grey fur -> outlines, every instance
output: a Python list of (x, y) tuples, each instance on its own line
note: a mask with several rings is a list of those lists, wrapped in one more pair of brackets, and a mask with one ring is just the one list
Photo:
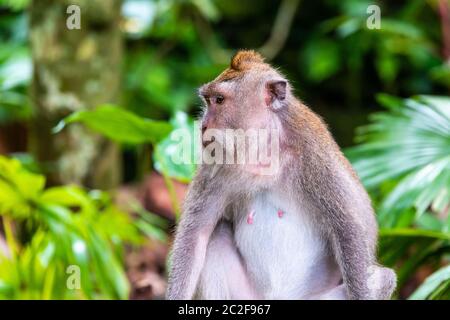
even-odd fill
[[(266, 178), (254, 177), (235, 165), (202, 165), (191, 185), (184, 204), (182, 218), (177, 230), (171, 257), (171, 265), (167, 295), (168, 299), (217, 298), (265, 298), (262, 294), (263, 286), (247, 267), (249, 262), (242, 257), (233, 237), (241, 218), (237, 213), (247, 209), (259, 194), (280, 189), (296, 207), (306, 208), (313, 226), (325, 243), (330, 256), (334, 259), (343, 283), (308, 297), (287, 296), (292, 299), (302, 298), (319, 299), (390, 299), (396, 285), (396, 276), (392, 270), (378, 265), (376, 259), (377, 225), (369, 197), (350, 165), (340, 151), (321, 119), (292, 95), (288, 86), (283, 108), (276, 108), (271, 123), (280, 126), (283, 132), (283, 149), (282, 170), (276, 177)], [(238, 92), (241, 101), (247, 96), (255, 97), (268, 78), (282, 76), (271, 68), (260, 67), (257, 72), (247, 71), (248, 76), (239, 77), (240, 85), (235, 88), (245, 88), (245, 80), (250, 82), (251, 93)], [(229, 260), (236, 265), (229, 267), (239, 271), (238, 277), (242, 276), (241, 271), (248, 273), (248, 282), (240, 288), (231, 287), (237, 283), (227, 278), (225, 266)], [(228, 126), (242, 127), (242, 121), (249, 117), (238, 110), (239, 120), (234, 120), (229, 113), (226, 118)], [(243, 295), (235, 294), (242, 288)], [(303, 254), (293, 251), (292, 256)], [(224, 228), (224, 220), (229, 227)], [(218, 265), (217, 260), (225, 261)]]

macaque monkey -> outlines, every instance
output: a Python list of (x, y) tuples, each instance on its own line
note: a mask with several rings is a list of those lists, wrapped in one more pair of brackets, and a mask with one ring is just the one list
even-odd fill
[(239, 51), (232, 59), (230, 66), (214, 80), (200, 88), (199, 93), (206, 105), (202, 121), (202, 132), (211, 129), (276, 129), (279, 137), (271, 135), (268, 140), (279, 139), (279, 168), (273, 174), (260, 174), (264, 165), (240, 164), (202, 164), (191, 184), (185, 200), (181, 220), (177, 230), (171, 256), (171, 264), (167, 294), (167, 299), (389, 299), (396, 285), (396, 276), (392, 270), (379, 265), (376, 260), (377, 225), (369, 197), (349, 163), (343, 155), (322, 120), (295, 97), (287, 80), (255, 51)]

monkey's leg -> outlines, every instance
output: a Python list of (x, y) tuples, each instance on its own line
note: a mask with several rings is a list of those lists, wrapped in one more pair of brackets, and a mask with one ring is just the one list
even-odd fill
[(201, 273), (197, 289), (196, 298), (205, 300), (232, 299), (256, 299), (257, 296), (251, 284), (241, 257), (234, 243), (233, 235), (231, 227), (229, 223), (223, 221), (219, 223), (211, 237), (208, 246), (204, 266)]
[(313, 298), (316, 300), (346, 300), (348, 299), (347, 290), (345, 284), (341, 284), (323, 293), (316, 297)]

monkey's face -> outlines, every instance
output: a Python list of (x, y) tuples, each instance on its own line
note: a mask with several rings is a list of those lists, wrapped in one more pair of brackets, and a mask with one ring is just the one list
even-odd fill
[(217, 129), (221, 130), (230, 129), (240, 129), (244, 130), (255, 129), (271, 129), (276, 126), (277, 118), (277, 113), (282, 109), (284, 101), (286, 97), (286, 89), (287, 83), (274, 69), (259, 68), (255, 68), (242, 71), (231, 78), (227, 78), (223, 75), (232, 72), (228, 69), (220, 76), (213, 81), (202, 86), (199, 90), (199, 94), (205, 106), (202, 121), (202, 131), (203, 133), (209, 129)]
[[(285, 107), (287, 91), (287, 83), (278, 72), (260, 60), (250, 63), (245, 59), (245, 67), (228, 68), (212, 82), (206, 84), (200, 88), (199, 94), (205, 105), (204, 114), (202, 120), (202, 139), (205, 149), (210, 148), (216, 157), (218, 151), (230, 156), (235, 160), (234, 164), (243, 163), (245, 170), (260, 174), (261, 170), (272, 165), (272, 159), (268, 159), (270, 163), (261, 163), (262, 154), (273, 154), (278, 151), (281, 126), (278, 114)], [(216, 149), (216, 145), (222, 145), (220, 149)], [(240, 161), (238, 157), (243, 157), (244, 160)]]

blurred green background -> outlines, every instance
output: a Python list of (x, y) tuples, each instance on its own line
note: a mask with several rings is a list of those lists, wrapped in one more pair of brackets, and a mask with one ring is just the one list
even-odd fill
[[(285, 0), (279, 1), (257, 0), (0, 0), (0, 299), (149, 299), (163, 297), (166, 284), (166, 255), (186, 187), (195, 172), (195, 165), (176, 165), (171, 160), (175, 146), (169, 137), (170, 131), (182, 128), (193, 133), (193, 121), (201, 110), (195, 89), (212, 79), (227, 66), (233, 53), (239, 48), (256, 49), (289, 78), (298, 97), (324, 118), (337, 141), (345, 151), (371, 195), (380, 225), (379, 257), (382, 263), (395, 268), (399, 281), (395, 299), (450, 299), (450, 97), (450, 0), (375, 1), (355, 0)], [(80, 29), (69, 29), (65, 23), (77, 13), (67, 8), (74, 4), (80, 8)], [(374, 14), (371, 5), (380, 7), (380, 28), (369, 28), (368, 22)]]

